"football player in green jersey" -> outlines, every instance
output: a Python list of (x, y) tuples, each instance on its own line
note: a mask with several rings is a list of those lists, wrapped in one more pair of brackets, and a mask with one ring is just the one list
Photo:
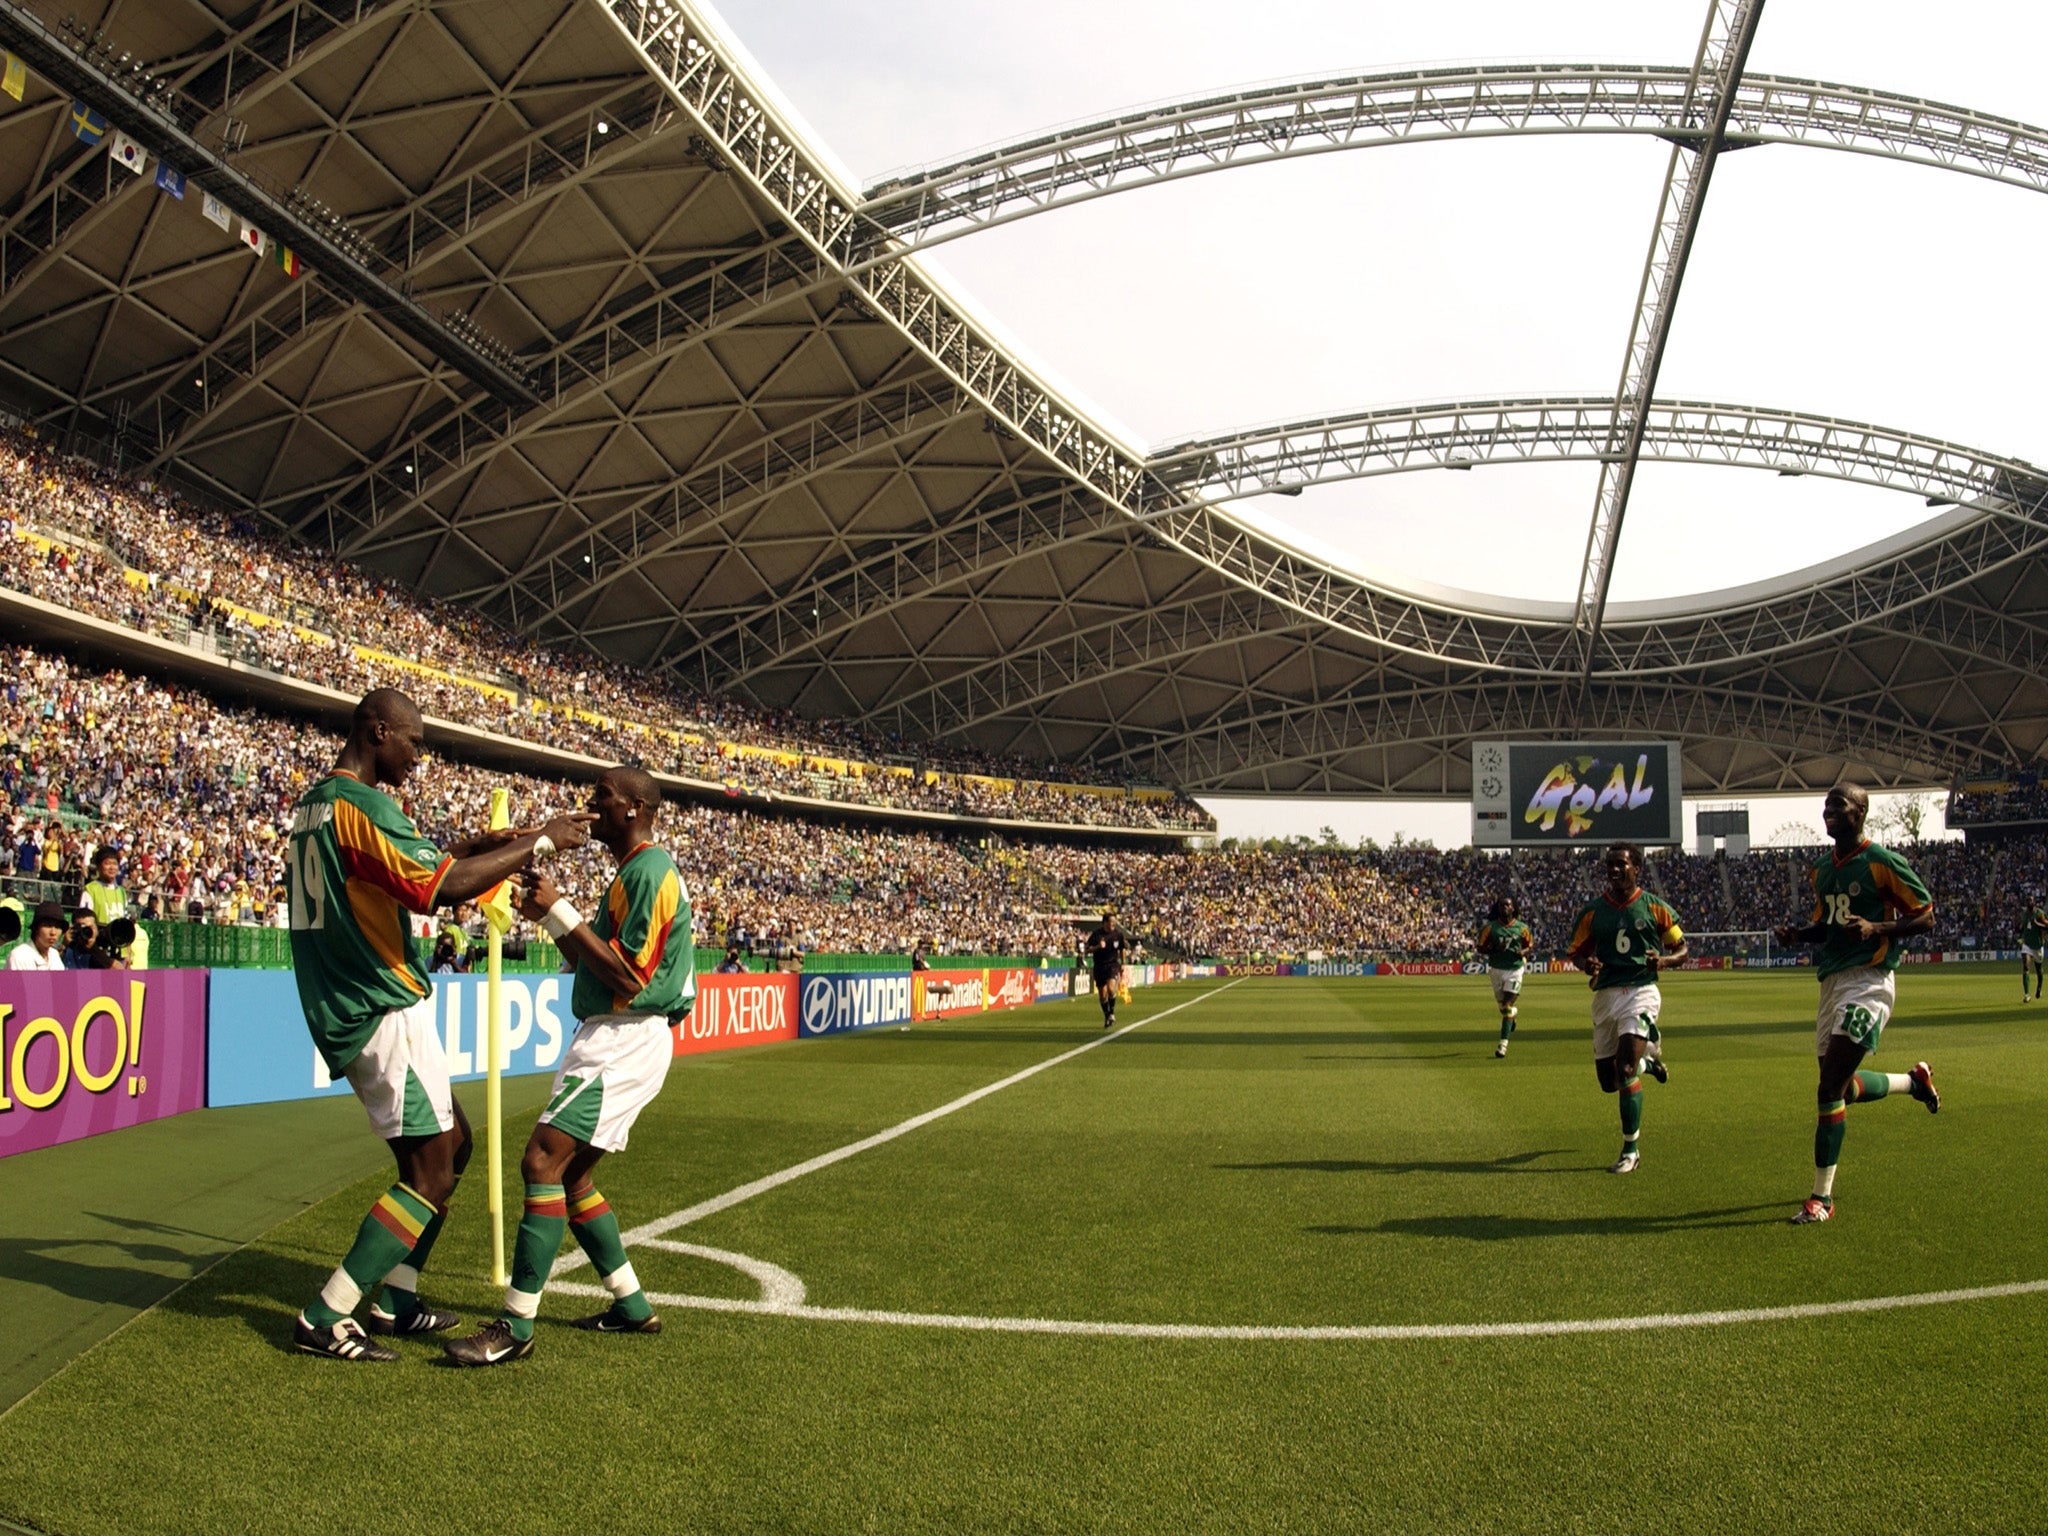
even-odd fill
[(439, 1332), (457, 1324), (456, 1316), (420, 1304), (417, 1287), (471, 1148), (470, 1126), (451, 1095), (429, 979), (406, 915), (476, 896), (519, 870), (541, 851), (582, 845), (588, 816), (557, 817), (542, 828), (488, 832), (445, 850), (434, 848), (379, 785), (401, 786), (420, 758), (424, 724), (416, 704), (402, 692), (381, 688), (363, 696), (333, 769), (296, 804), (286, 847), (293, 967), (302, 1007), (315, 1044), (332, 1077), (346, 1079), (396, 1159), (399, 1178), (370, 1209), (342, 1263), (295, 1321), (294, 1344), (301, 1351), (352, 1361), (394, 1361), (396, 1353), (370, 1340), (352, 1314), (364, 1296), (384, 1287), (383, 1303), (370, 1311), (371, 1330), (386, 1335)]
[(1618, 1094), (1623, 1137), (1621, 1153), (1608, 1172), (1627, 1175), (1638, 1168), (1643, 1070), (1664, 1083), (1669, 1075), (1663, 1063), (1657, 1022), (1661, 1009), (1661, 993), (1656, 983), (1661, 965), (1681, 963), (1689, 953), (1676, 912), (1640, 887), (1645, 854), (1639, 845), (1621, 841), (1604, 850), (1605, 891), (1579, 913), (1568, 948), (1571, 962), (1590, 977), (1596, 1073), (1602, 1092)]
[(1500, 1032), (1495, 1058), (1505, 1057), (1515, 1028), (1526, 957), (1534, 945), (1533, 930), (1518, 919), (1516, 900), (1511, 894), (1497, 898), (1477, 931), (1476, 948), (1487, 961), (1490, 984), (1500, 1015)]
[(2048, 908), (2038, 895), (2027, 902), (2020, 929), (2020, 945), (2022, 964), (2022, 999), (2028, 1000), (2027, 982), (2030, 969), (2034, 980), (2033, 999), (2040, 999), (2042, 986), (2044, 941), (2048, 941)]
[(651, 838), (662, 795), (654, 779), (642, 768), (621, 765), (602, 775), (590, 802), (597, 836), (619, 865), (602, 907), (587, 923), (544, 873), (527, 877), (520, 910), (540, 923), (576, 967), (570, 1007), (580, 1022), (522, 1158), (525, 1198), (503, 1313), (474, 1334), (447, 1344), (447, 1354), (458, 1365), (483, 1367), (531, 1356), (537, 1307), (567, 1225), (614, 1299), (609, 1309), (576, 1324), (594, 1331), (653, 1334), (661, 1328), (626, 1256), (617, 1218), (590, 1178), (603, 1155), (624, 1148), (636, 1116), (660, 1093), (673, 1053), (671, 1022), (689, 1015), (696, 995), (691, 908), (676, 864)]
[(1906, 938), (1932, 930), (1935, 912), (1929, 890), (1903, 857), (1869, 842), (1863, 835), (1869, 795), (1858, 785), (1843, 783), (1830, 790), (1823, 804), (1823, 823), (1834, 847), (1817, 861), (1811, 875), (1816, 902), (1809, 923), (1777, 928), (1778, 943), (1819, 943), (1816, 966), (1822, 988), (1815, 1035), (1819, 1069), (1814, 1192), (1791, 1219), (1796, 1225), (1827, 1221), (1833, 1216), (1832, 1187), (1845, 1132), (1848, 1105), (1904, 1092), (1936, 1113), (1940, 1105), (1927, 1062), (1916, 1063), (1908, 1073), (1890, 1074), (1858, 1070), (1865, 1056), (1876, 1049), (1894, 1006), (1896, 971)]

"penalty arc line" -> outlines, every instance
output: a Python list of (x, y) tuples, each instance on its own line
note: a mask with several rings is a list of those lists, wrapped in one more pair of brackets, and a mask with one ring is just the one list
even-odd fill
[[(1241, 982), (1235, 980), (1026, 1068), (856, 1142), (850, 1143), (622, 1233), (621, 1242), (628, 1245), (645, 1241), (716, 1214), (912, 1132), (1132, 1032), (1226, 992)], [(590, 1260), (579, 1251), (559, 1257), (550, 1273), (558, 1276), (586, 1265)]]

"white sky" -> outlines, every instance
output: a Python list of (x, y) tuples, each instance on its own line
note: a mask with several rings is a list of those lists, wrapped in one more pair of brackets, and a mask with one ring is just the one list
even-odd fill
[[(1546, 138), (1377, 148), (1229, 171), (1082, 204), (944, 245), (923, 259), (1083, 405), (1138, 446), (1400, 401), (1614, 390), (1669, 150), (1654, 138)], [(1028, 6), (968, 0), (720, 0), (717, 11), (826, 148), (861, 181), (1144, 103), (1188, 98), (1259, 81), (1381, 71), (1452, 60), (1690, 64), (1705, 16), (1705, 0), (1471, 0), (1437, 7), (1350, 0), (1041, 0)], [(1957, 174), (1817, 149), (1769, 146), (1721, 158), (1658, 386), (1658, 395), (1789, 407), (1942, 436), (1974, 448), (2048, 464), (2039, 359), (2048, 353), (2048, 287), (2038, 275), (2048, 240), (2048, 196)], [(1372, 575), (1567, 602), (1574, 596), (1598, 474), (1591, 465), (1412, 474), (1236, 504)], [(1710, 590), (1800, 568), (1909, 527), (1929, 514), (1916, 496), (1748, 471), (1649, 465), (1637, 477), (1611, 593), (1618, 602)], [(2048, 7), (2003, 0), (1771, 0), (1748, 69), (1870, 86), (2048, 125)]]

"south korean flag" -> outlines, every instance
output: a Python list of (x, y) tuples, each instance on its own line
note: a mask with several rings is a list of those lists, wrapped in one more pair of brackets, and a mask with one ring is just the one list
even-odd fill
[(109, 154), (114, 163), (139, 176), (146, 170), (147, 156), (143, 146), (116, 128), (109, 137)]

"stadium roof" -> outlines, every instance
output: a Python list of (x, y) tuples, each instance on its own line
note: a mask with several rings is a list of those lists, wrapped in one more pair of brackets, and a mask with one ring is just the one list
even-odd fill
[[(1715, 157), (1766, 142), (1900, 158), (2011, 184), (2014, 197), (2048, 190), (2048, 135), (2021, 123), (1868, 90), (1744, 72), (1749, 3), (1714, 3), (1699, 57), (1666, 67), (1480, 66), (1271, 87), (1075, 129), (868, 190), (849, 185), (707, 17), (665, 0), (267, 2), (231, 12), (199, 0), (55, 12), (0, 0), (0, 38), (30, 65), (25, 98), (0, 117), (0, 387), (23, 413), (498, 622), (800, 711), (1034, 756), (1090, 758), (1194, 790), (1464, 794), (1473, 736), (1652, 734), (1684, 742), (1688, 788), (1703, 794), (1812, 787), (1851, 771), (1878, 785), (1924, 784), (2036, 754), (2047, 737), (2048, 475), (1987, 450), (1769, 403), (1659, 399), (1655, 363)], [(1674, 145), (1631, 356), (1612, 392), (1372, 410), (1140, 452), (1059, 396), (921, 267), (914, 252), (956, 234), (1135, 184), (1262, 159), (1430, 138), (1569, 132), (1656, 134)], [(1569, 459), (1602, 465), (1602, 491), (1578, 599), (1551, 605), (1393, 587), (1336, 567), (1233, 516), (1231, 499), (1372, 475)], [(1709, 464), (1906, 488), (1951, 511), (1907, 536), (1758, 587), (1681, 601), (1609, 606), (1604, 597), (1636, 462)], [(76, 97), (188, 178), (180, 200), (71, 132)], [(298, 278), (241, 241), (250, 225), (304, 261)]]

